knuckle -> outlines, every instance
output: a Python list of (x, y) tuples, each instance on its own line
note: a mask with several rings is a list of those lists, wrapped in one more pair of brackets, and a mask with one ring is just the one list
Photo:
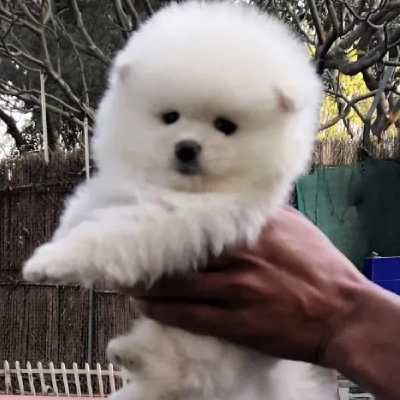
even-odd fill
[(260, 286), (259, 281), (257, 276), (254, 272), (250, 271), (245, 271), (243, 272), (237, 273), (232, 276), (229, 282), (228, 287), (229, 291), (232, 296), (238, 296), (246, 298), (250, 297), (254, 297), (259, 292)]

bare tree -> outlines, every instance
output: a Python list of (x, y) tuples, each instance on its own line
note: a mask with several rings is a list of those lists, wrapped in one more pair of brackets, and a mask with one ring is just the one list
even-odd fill
[[(341, 120), (346, 124), (346, 118), (353, 109), (365, 124), (367, 121), (357, 106), (359, 102), (375, 95), (384, 70), (386, 66), (400, 66), (399, 57), (400, 31), (400, 0), (304, 0), (300, 2), (292, 0), (276, 0), (272, 1), (261, 2), (260, 6), (290, 23), (293, 27), (303, 38), (306, 43), (315, 50), (315, 61), (318, 72), (323, 76), (325, 81), (326, 93), (336, 99), (339, 111), (337, 117), (320, 127), (325, 129)], [(379, 137), (382, 132), (394, 124), (400, 130), (400, 101), (398, 89), (399, 72), (396, 68), (386, 87), (378, 105), (376, 117), (371, 127), (372, 133)], [(362, 73), (365, 84), (370, 92), (350, 99), (345, 96), (338, 78), (340, 74), (351, 76)], [(356, 60), (350, 59), (349, 54), (356, 54)]]
[[(111, 59), (116, 50), (121, 46), (131, 32), (140, 25), (140, 21), (152, 12), (152, 6), (145, 0), (138, 7), (130, 0), (81, 0), (0, 0), (0, 95), (14, 96), (23, 101), (27, 108), (37, 115), (36, 122), (40, 125), (40, 72), (44, 73), (46, 80), (46, 98), (48, 114), (49, 138), (50, 145), (56, 150), (60, 138), (63, 145), (67, 147), (73, 146), (76, 139), (77, 129), (82, 129), (84, 118), (88, 118), (91, 129), (99, 99), (105, 87), (105, 75)], [(13, 136), (19, 149), (26, 143), (11, 126), (11, 119), (2, 111), (0, 117), (7, 125), (9, 134)]]
[[(33, 113), (36, 126), (40, 126), (40, 72), (45, 73), (50, 143), (54, 150), (59, 146), (71, 147), (75, 145), (86, 116), (92, 126), (99, 100), (105, 88), (107, 70), (115, 51), (121, 47), (131, 33), (161, 5), (154, 0), (18, 0), (0, 0), (0, 95), (14, 96), (23, 101), (26, 109)], [(337, 101), (338, 115), (320, 127), (324, 129), (342, 120), (352, 134), (347, 118), (352, 109), (366, 123), (365, 116), (359, 109), (360, 102), (375, 95), (385, 67), (391, 65), (400, 66), (399, 54), (400, 34), (400, 0), (254, 0), (266, 12), (274, 14), (291, 25), (313, 50), (317, 70), (323, 77), (327, 94)], [(371, 131), (378, 137), (390, 126), (394, 125), (400, 130), (400, 96), (397, 88), (400, 73), (396, 67), (380, 99)], [(361, 73), (370, 93), (347, 98), (340, 84), (339, 75), (353, 76)], [(0, 119), (6, 122), (9, 134), (14, 137), (17, 147), (21, 149), (27, 139), (17, 133), (4, 113), (0, 113)], [(357, 55), (355, 59), (349, 57), (350, 52)]]

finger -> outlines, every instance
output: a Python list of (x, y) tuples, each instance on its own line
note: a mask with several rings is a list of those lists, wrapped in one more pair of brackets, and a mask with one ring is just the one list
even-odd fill
[(164, 277), (158, 280), (149, 288), (142, 283), (137, 284), (132, 288), (125, 288), (123, 293), (138, 298), (171, 300), (182, 299), (189, 301), (196, 299), (217, 299), (228, 295), (227, 283), (232, 279), (232, 273), (227, 271), (221, 271), (217, 272), (209, 271), (189, 274), (186, 276), (176, 276)]
[(207, 335), (226, 338), (228, 334), (226, 326), (234, 326), (235, 313), (225, 308), (210, 306), (202, 304), (172, 303), (168, 303), (153, 301), (146, 301), (135, 298), (134, 306), (144, 315), (161, 323), (179, 328), (194, 333), (202, 335)]
[(310, 235), (315, 234), (319, 230), (302, 214), (293, 208), (294, 207), (285, 206), (274, 216), (264, 229), (261, 235), (259, 243), (261, 248), (270, 248), (272, 254), (282, 254), (286, 248), (288, 249), (294, 246), (294, 247), (303, 246), (303, 242), (308, 240)]
[[(288, 206), (283, 206), (278, 212), (263, 228), (257, 243), (254, 243), (250, 245), (245, 244), (229, 250), (221, 257), (216, 261), (219, 263), (226, 264), (230, 262), (232, 266), (236, 258), (240, 259), (243, 254), (249, 255), (250, 254), (263, 259), (268, 259), (272, 255), (278, 252), (279, 254), (283, 251), (281, 248), (286, 246), (286, 241), (292, 239), (292, 231), (294, 227), (298, 230), (299, 223), (304, 222), (305, 217), (299, 212), (292, 207)], [(243, 266), (243, 263), (235, 263), (239, 266)], [(277, 244), (279, 247), (279, 251), (277, 251)]]
[(314, 232), (319, 231), (315, 224), (311, 221), (302, 213), (296, 209), (290, 206), (285, 206), (282, 208), (282, 212), (277, 214), (278, 218), (280, 217), (287, 224), (289, 224), (298, 229), (304, 230), (305, 228), (310, 229)]

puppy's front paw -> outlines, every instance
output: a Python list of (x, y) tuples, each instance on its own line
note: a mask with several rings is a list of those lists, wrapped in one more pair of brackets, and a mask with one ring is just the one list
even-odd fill
[(63, 285), (64, 284), (79, 282), (81, 278), (81, 273), (85, 266), (78, 264), (79, 260), (75, 257), (77, 249), (75, 250), (62, 241), (59, 242), (46, 244), (37, 249), (33, 256), (26, 262), (23, 268), (23, 276), (24, 280), (34, 283), (50, 283)]
[(129, 371), (134, 372), (138, 372), (143, 365), (143, 361), (141, 357), (132, 345), (133, 343), (128, 341), (126, 337), (118, 337), (113, 339), (108, 343), (106, 352), (108, 360), (117, 367), (124, 368)]

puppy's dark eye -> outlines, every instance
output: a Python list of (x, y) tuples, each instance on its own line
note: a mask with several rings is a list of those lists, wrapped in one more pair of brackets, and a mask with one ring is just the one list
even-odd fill
[(168, 125), (172, 124), (178, 121), (180, 116), (178, 111), (172, 111), (170, 112), (165, 113), (162, 115), (162, 119), (165, 124)]
[(237, 125), (233, 122), (225, 118), (219, 117), (214, 121), (214, 125), (217, 130), (223, 133), (228, 136), (234, 134), (237, 130)]

